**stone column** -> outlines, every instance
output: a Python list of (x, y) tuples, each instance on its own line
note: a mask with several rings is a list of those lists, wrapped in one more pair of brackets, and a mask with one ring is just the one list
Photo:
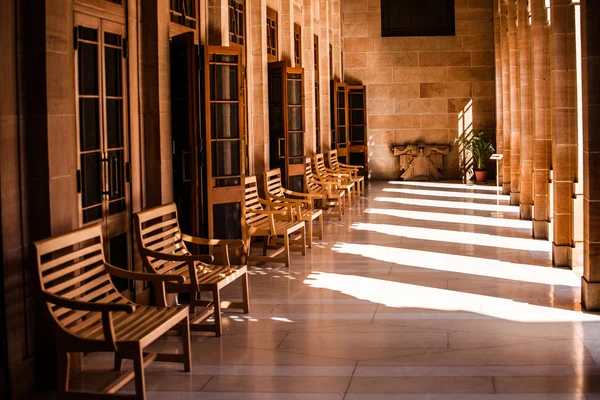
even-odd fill
[(509, 51), (507, 17), (508, 11), (508, 7), (505, 0), (498, 0), (501, 2), (500, 7), (500, 29), (502, 68), (502, 87), (503, 101), (502, 105), (503, 113), (503, 161), (503, 194), (510, 195), (511, 185), (511, 107), (510, 72)]
[(172, 148), (170, 110), (170, 67), (169, 44), (169, 28), (170, 20), (168, 0), (146, 1), (141, 8), (141, 23), (140, 79), (141, 87), (140, 94), (141, 112), (142, 116), (140, 129), (143, 133), (144, 159), (145, 164), (144, 179), (144, 208), (167, 203), (173, 200), (172, 169)]
[(250, 135), (251, 171), (258, 175), (269, 169), (269, 134), (268, 101), (268, 69), (266, 49), (267, 34), (266, 29), (266, 20), (267, 0), (252, 0), (247, 3), (247, 31), (250, 40), (247, 44), (248, 60), (248, 86), (250, 90), (248, 94), (249, 105), (248, 109), (249, 115), (248, 119)]
[(532, 178), (533, 169), (532, 142), (533, 137), (532, 112), (532, 95), (531, 50), (531, 32), (528, 6), (530, 1), (524, 0), (517, 1), (518, 13), (518, 36), (519, 58), (520, 88), (520, 94), (521, 158), (520, 195), (520, 218), (526, 220), (532, 220), (533, 197)]
[(331, 100), (330, 93), (330, 80), (331, 80), (329, 64), (329, 49), (330, 39), (329, 35), (330, 17), (330, 9), (331, 5), (329, 0), (319, 0), (320, 12), (319, 11), (320, 19), (319, 48), (320, 64), (320, 118), (321, 144), (323, 153), (330, 150), (331, 140), (331, 131), (330, 104)]
[(313, 4), (313, 0), (303, 0), (302, 17), (303, 21), (302, 28), (302, 39), (301, 43), (302, 65), (304, 69), (304, 90), (305, 112), (305, 150), (307, 155), (312, 155), (315, 151), (315, 123), (316, 119), (315, 108), (315, 81), (314, 58), (314, 42), (315, 28)]
[(574, 230), (573, 207), (574, 183), (577, 177), (577, 115), (574, 10), (570, 0), (552, 0), (551, 5), (550, 41), (551, 77), (551, 119), (553, 146), (553, 195), (554, 199), (553, 222), (553, 262), (555, 266), (572, 266), (572, 251), (574, 243)]
[(519, 205), (520, 199), (521, 155), (521, 129), (520, 80), (518, 35), (517, 26), (517, 3), (511, 0), (507, 4), (508, 7), (507, 20), (509, 51), (510, 79), (510, 116), (511, 120), (510, 141), (511, 152), (510, 157), (510, 168), (511, 178), (510, 201), (510, 205)]
[(291, 66), (295, 66), (294, 51), (294, 0), (281, 0), (281, 6), (279, 14), (280, 20), (279, 26), (280, 50), (281, 60), (286, 61)]
[(600, 3), (596, 0), (581, 0), (582, 29), (583, 93), (584, 172), (584, 273), (582, 279), (582, 303), (584, 308), (589, 311), (600, 311), (600, 169), (600, 96), (599, 74), (600, 68)]
[(550, 226), (550, 195), (549, 190), (551, 157), (552, 153), (551, 130), (549, 114), (550, 100), (549, 84), (550, 80), (549, 63), (549, 28), (547, 22), (547, 12), (545, 6), (545, 0), (532, 0), (531, 11), (532, 15), (531, 40), (531, 45), (533, 84), (533, 155), (533, 176), (534, 190), (533, 197), (535, 205), (533, 219), (533, 237), (537, 239), (548, 239)]
[[(494, 0), (494, 31), (495, 67), (496, 99), (496, 154), (503, 154), (503, 144), (504, 139), (503, 134), (503, 86), (502, 59), (501, 48), (502, 48), (500, 16), (500, 4), (502, 0)], [(504, 161), (500, 161), (498, 164), (498, 169), (497, 173), (498, 177), (498, 183), (501, 187), (503, 184), (504, 170)]]

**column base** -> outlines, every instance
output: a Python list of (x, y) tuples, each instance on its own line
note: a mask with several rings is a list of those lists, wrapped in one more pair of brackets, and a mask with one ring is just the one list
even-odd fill
[(558, 267), (571, 268), (572, 266), (572, 247), (567, 245), (558, 245), (554, 243), (552, 245), (552, 259), (554, 267)]
[(509, 195), (510, 193), (510, 189), (511, 185), (509, 181), (508, 183), (503, 182), (502, 187), (502, 194), (505, 195)]
[(533, 238), (537, 239), (548, 240), (549, 238), (550, 227), (550, 223), (547, 221), (540, 221), (533, 219), (532, 224), (533, 222)]
[(582, 276), (582, 284), (581, 293), (582, 307), (587, 311), (600, 311), (600, 283), (594, 282), (588, 282), (585, 277)]
[(530, 204), (522, 204), (521, 202), (520, 207), (520, 219), (523, 220), (532, 220), (533, 206)]
[(510, 192), (510, 205), (515, 206), (521, 205), (520, 204), (520, 192)]

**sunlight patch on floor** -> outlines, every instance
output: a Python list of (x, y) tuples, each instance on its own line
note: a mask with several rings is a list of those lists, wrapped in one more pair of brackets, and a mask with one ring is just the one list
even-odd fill
[(458, 214), (452, 214), (418, 211), (394, 209), (388, 209), (370, 208), (365, 210), (365, 213), (389, 216), (426, 221), (440, 222), (444, 222), (460, 224), (476, 225), (494, 227), (500, 227), (531, 230), (532, 226), (531, 221), (486, 217)]
[(553, 268), (524, 264), (519, 264), (493, 259), (461, 255), (441, 253), (436, 252), (366, 244), (342, 243), (337, 243), (332, 250), (342, 254), (348, 254), (371, 258), (372, 259), (405, 266), (458, 273), (532, 283), (572, 287), (580, 287), (581, 283), (577, 276), (570, 270)]
[(336, 291), (363, 300), (396, 308), (412, 308), (445, 311), (458, 311), (474, 313), (500, 319), (521, 322), (563, 322), (600, 321), (600, 316), (568, 310), (538, 306), (506, 299), (435, 288), (352, 275), (344, 275), (317, 271), (312, 273), (304, 280), (305, 284), (311, 287)]
[(515, 238), (488, 234), (469, 232), (418, 227), (397, 225), (366, 223), (355, 223), (351, 225), (351, 229), (363, 231), (368, 231), (400, 237), (405, 237), (430, 241), (480, 246), (531, 251), (543, 251), (547, 252), (551, 251), (551, 243), (544, 240), (537, 240), (526, 238)]
[(444, 191), (428, 190), (408, 188), (405, 189), (401, 188), (384, 188), (382, 192), (393, 193), (397, 193), (414, 195), (436, 197), (458, 198), (471, 199), (490, 200), (509, 201), (511, 196), (506, 195), (488, 194), (468, 192), (456, 192)]
[(385, 197), (376, 197), (373, 201), (382, 202), (395, 203), (397, 204), (441, 208), (464, 210), (489, 211), (494, 212), (499, 212), (519, 214), (520, 211), (518, 207), (508, 205), (486, 204), (473, 203), (456, 201), (433, 200), (418, 198), (407, 198)]

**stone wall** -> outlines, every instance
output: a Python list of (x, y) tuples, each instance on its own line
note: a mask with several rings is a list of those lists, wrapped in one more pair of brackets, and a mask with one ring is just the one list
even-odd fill
[[(367, 103), (371, 175), (373, 179), (393, 179), (399, 176), (399, 161), (391, 153), (391, 144), (420, 143), (450, 144), (458, 134), (459, 114), (465, 109), (475, 129), (483, 129), (493, 137), (495, 133), (494, 9), (492, 0), (456, 0), (456, 37), (403, 37), (381, 38), (380, 0), (342, 0), (342, 32), (344, 39), (344, 77), (347, 82), (363, 82), (367, 87)], [(453, 149), (451, 155), (445, 158), (444, 177), (450, 179), (459, 179), (459, 158), (457, 149)]]

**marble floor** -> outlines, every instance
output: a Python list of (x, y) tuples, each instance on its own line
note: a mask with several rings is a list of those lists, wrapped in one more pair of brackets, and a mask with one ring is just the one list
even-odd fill
[[(193, 333), (193, 373), (183, 373), (178, 365), (154, 363), (147, 369), (148, 399), (232, 399), (459, 400), (518, 399), (527, 400), (600, 399), (600, 316), (580, 312), (580, 278), (573, 271), (550, 268), (550, 242), (531, 240), (531, 223), (518, 220), (518, 207), (508, 206), (508, 196), (497, 195), (494, 187), (445, 183), (371, 182), (365, 195), (340, 222), (334, 216), (326, 218), (325, 239), (317, 242), (305, 257), (294, 253), (291, 269), (253, 265), (250, 280), (252, 309), (250, 315), (228, 314), (224, 322), (224, 335), (220, 338)], [(83, 360), (87, 372), (73, 379), (75, 387), (96, 386), (112, 375), (101, 371), (111, 367), (112, 359), (108, 354), (93, 354)], [(174, 335), (155, 344), (156, 349), (178, 349), (178, 338)], [(229, 297), (240, 296), (233, 287)], [(132, 384), (122, 390), (132, 391)]]

